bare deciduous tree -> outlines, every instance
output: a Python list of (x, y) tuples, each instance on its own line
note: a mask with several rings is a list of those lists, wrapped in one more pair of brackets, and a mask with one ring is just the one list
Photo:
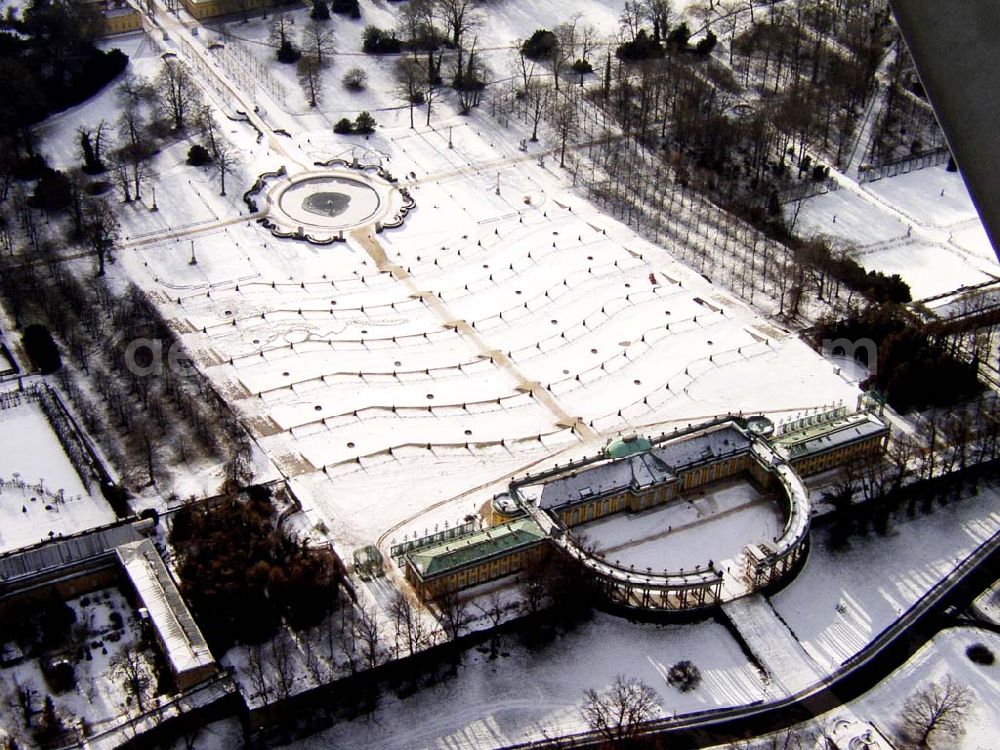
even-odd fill
[(515, 55), (513, 64), (514, 74), (520, 76), (522, 81), (522, 91), (526, 91), (530, 83), (534, 76), (536, 64), (535, 61), (527, 57), (524, 53), (525, 40), (516, 40), (513, 46), (513, 50)]
[(390, 606), (390, 611), (393, 617), (395, 632), (397, 653), (401, 652), (400, 643), (406, 644), (407, 655), (411, 655), (423, 646), (427, 635), (424, 621), (420, 611), (403, 592), (397, 592)]
[(247, 648), (248, 676), (255, 694), (264, 703), (269, 703), (269, 685), (266, 668), (266, 657), (263, 646), (259, 643), (252, 643)]
[(304, 94), (308, 100), (309, 106), (313, 108), (317, 107), (320, 101), (321, 89), (320, 76), (321, 64), (318, 58), (311, 53), (307, 53), (300, 58), (296, 65), (297, 75)]
[(459, 48), (464, 35), (479, 27), (481, 20), (476, 0), (437, 0), (438, 13), (445, 25), (446, 30), (454, 47)]
[(225, 139), (219, 139), (216, 143), (216, 147), (213, 157), (213, 166), (220, 179), (220, 195), (226, 196), (226, 177), (234, 173), (240, 164), (239, 152)]
[(367, 668), (373, 668), (380, 663), (382, 656), (380, 645), (381, 629), (375, 613), (363, 604), (359, 604), (352, 622), (352, 635), (361, 648), (362, 656)]
[(172, 121), (172, 125), (175, 130), (183, 129), (194, 111), (198, 109), (201, 99), (197, 86), (186, 64), (176, 59), (169, 59), (164, 62), (156, 81), (157, 105), (161, 112)]
[(335, 53), (333, 30), (329, 29), (327, 25), (320, 21), (311, 20), (304, 29), (301, 43), (304, 56), (313, 56), (321, 69), (330, 63), (329, 57)]
[(272, 17), (269, 23), (269, 42), (273, 47), (278, 48), (290, 42), (290, 38), (294, 24), (294, 19), (289, 13), (276, 13)]
[(618, 675), (607, 690), (599, 693), (591, 688), (584, 693), (584, 703), (581, 709), (584, 718), (590, 727), (614, 746), (619, 746), (635, 738), (642, 723), (655, 717), (660, 711), (657, 694), (654, 689), (637, 679)]
[(904, 704), (900, 717), (901, 729), (915, 748), (930, 748), (933, 735), (942, 737), (942, 747), (951, 746), (965, 732), (965, 722), (973, 702), (973, 694), (970, 689), (954, 681), (950, 675), (946, 675), (942, 680), (926, 684), (908, 697)]
[(407, 57), (399, 60), (396, 67), (397, 86), (396, 91), (397, 96), (409, 105), (410, 129), (414, 128), (414, 107), (425, 98), (424, 90), (426, 75), (424, 66), (419, 60)]
[(128, 697), (135, 701), (138, 711), (143, 712), (146, 696), (146, 692), (150, 686), (151, 680), (141, 651), (135, 645), (124, 648), (114, 662), (112, 668), (115, 675), (120, 679)]
[(215, 153), (217, 140), (220, 136), (220, 131), (211, 107), (207, 105), (202, 105), (195, 114), (194, 121), (195, 125), (199, 132), (200, 136), (204, 141), (210, 153)]
[(498, 629), (503, 620), (503, 617), (506, 610), (502, 599), (498, 593), (494, 591), (488, 597), (485, 604), (475, 604), (481, 615), (489, 621), (491, 633), (489, 658), (494, 660), (497, 656), (499, 651), (499, 634)]
[(538, 141), (538, 128), (547, 110), (552, 91), (551, 85), (546, 81), (536, 78), (529, 81), (525, 91), (525, 100), (527, 116), (532, 125), (532, 131), (530, 139), (533, 143)]
[(294, 677), (294, 667), (292, 663), (289, 645), (283, 633), (279, 633), (272, 639), (268, 661), (275, 675), (275, 684), (278, 700), (287, 700), (292, 692)]
[(413, 58), (417, 59), (420, 48), (432, 48), (436, 44), (438, 33), (434, 26), (436, 8), (434, 0), (412, 0), (401, 7), (397, 27), (397, 31), (399, 38), (405, 41), (412, 52)]
[(460, 600), (454, 592), (448, 592), (436, 598), (436, 604), (439, 611), (439, 618), (441, 626), (447, 637), (452, 640), (456, 639), (469, 622), (470, 618), (469, 606), (465, 602)]
[(115, 241), (119, 235), (120, 225), (114, 210), (106, 200), (100, 197), (88, 197), (83, 202), (84, 210), (83, 233), (86, 241), (97, 256), (98, 262), (98, 275), (103, 276), (105, 272), (105, 265), (111, 253)]
[(560, 148), (560, 167), (565, 167), (565, 160), (567, 144), (576, 134), (579, 122), (579, 103), (573, 91), (573, 87), (569, 87), (561, 95), (557, 95), (549, 108), (549, 121), (552, 129), (559, 140)]

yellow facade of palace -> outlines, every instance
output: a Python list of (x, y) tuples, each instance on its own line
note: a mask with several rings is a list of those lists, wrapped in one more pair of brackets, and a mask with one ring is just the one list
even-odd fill
[(533, 520), (522, 518), (506, 524), (474, 533), (461, 538), (440, 543), (416, 550), (408, 555), (405, 573), (407, 580), (422, 599), (433, 599), (449, 593), (510, 575), (541, 559), (545, 551), (546, 536)]
[(775, 449), (784, 456), (800, 476), (808, 476), (830, 470), (861, 457), (881, 454), (885, 449), (890, 433), (889, 429), (884, 423), (867, 413), (852, 415), (791, 434), (774, 439)]
[(701, 466), (680, 471), (675, 479), (667, 479), (662, 482), (635, 489), (629, 488), (611, 496), (584, 502), (558, 512), (559, 519), (565, 526), (570, 527), (589, 522), (622, 511), (637, 512), (668, 503), (677, 498), (679, 494), (713, 482), (734, 476), (749, 469), (752, 462), (748, 453), (709, 462)]
[(142, 28), (141, 15), (137, 9), (123, 0), (98, 0), (92, 4), (100, 14), (103, 20), (102, 35), (106, 36), (137, 31)]
[(269, 0), (181, 0), (186, 11), (196, 19), (201, 19), (213, 17), (254, 11), (263, 8), (270, 8), (274, 4)]

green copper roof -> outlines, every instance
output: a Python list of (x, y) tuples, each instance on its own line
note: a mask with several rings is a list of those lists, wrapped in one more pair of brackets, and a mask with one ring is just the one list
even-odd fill
[(522, 518), (503, 525), (494, 527), (409, 553), (406, 557), (422, 578), (436, 577), (469, 564), (480, 562), (499, 554), (509, 553), (520, 547), (532, 546), (544, 539), (545, 535), (536, 522), (528, 518)]
[(644, 436), (631, 435), (629, 436), (620, 436), (610, 441), (604, 451), (607, 456), (613, 458), (621, 458), (650, 450), (652, 446), (651, 442)]

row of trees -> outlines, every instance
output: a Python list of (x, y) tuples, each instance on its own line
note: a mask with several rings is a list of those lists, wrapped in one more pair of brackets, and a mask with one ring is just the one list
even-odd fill
[(852, 537), (873, 531), (880, 536), (890, 532), (893, 521), (904, 513), (909, 517), (932, 511), (936, 505), (944, 506), (967, 490), (977, 493), (982, 476), (994, 473), (997, 460), (1000, 456), (1000, 401), (989, 395), (956, 408), (929, 411), (918, 418), (913, 434), (899, 432), (892, 437), (886, 455), (869, 455), (852, 460), (839, 469), (827, 498), (834, 508), (829, 542), (834, 549), (843, 548)]
[[(29, 263), (21, 256), (0, 257), (0, 297), (17, 324), (43, 323), (61, 344), (65, 366), (57, 373), (57, 380), (90, 435), (96, 438), (128, 485), (135, 489), (156, 481), (167, 468), (205, 455), (225, 461), (228, 475), (233, 481), (247, 481), (250, 469), (250, 441), (227, 406), (215, 395), (206, 379), (184, 361), (176, 334), (142, 292), (133, 286), (121, 291), (101, 278), (84, 283), (66, 267), (54, 242), (40, 241)], [(99, 265), (111, 260), (110, 249), (119, 230), (113, 208), (99, 197), (84, 204), (85, 225), (99, 255)], [(130, 343), (146, 341), (149, 345), (130, 350)]]
[[(815, 120), (820, 105), (848, 114), (863, 101), (873, 74), (868, 55), (863, 62), (842, 39), (860, 44), (856, 23), (827, 22), (823, 31), (816, 30), (818, 8), (813, 4), (797, 16), (775, 9), (749, 27), (742, 37), (749, 58), (767, 40), (755, 79), (762, 82), (752, 105), (734, 74), (718, 57), (700, 61), (695, 56), (664, 52), (648, 59), (616, 62), (606, 53), (602, 81), (579, 97), (576, 86), (557, 90), (560, 67), (573, 56), (559, 50), (589, 48), (589, 34), (577, 23), (563, 24), (554, 32), (540, 31), (520, 45), (508, 86), (494, 86), (491, 111), (504, 125), (514, 116), (528, 123), (533, 141), (544, 124), (560, 146), (560, 164), (566, 166), (566, 144), (575, 140), (585, 143), (587, 162), (573, 158), (574, 181), (583, 178), (592, 197), (618, 216), (651, 234), (655, 241), (675, 240), (677, 252), (702, 272), (753, 302), (759, 291), (774, 300), (778, 312), (794, 319), (812, 297), (827, 308), (848, 309), (866, 299), (908, 302), (909, 290), (899, 277), (864, 270), (852, 255), (853, 249), (822, 238), (797, 238), (787, 225), (781, 203), (782, 192), (801, 181), (825, 180), (827, 171), (813, 161), (812, 151), (822, 152), (832, 145), (833, 110)], [(668, 37), (673, 18), (670, 3), (628, 3), (623, 13), (620, 40), (635, 41), (651, 26), (648, 39)], [(735, 43), (739, 10), (718, 6), (705, 19), (734, 22), (731, 45)], [(884, 37), (881, 24), (866, 37), (869, 51)], [(853, 126), (845, 114), (838, 138), (846, 144)], [(775, 79), (768, 78), (776, 66), (790, 70)], [(855, 2), (841, 11), (856, 20)], [(687, 216), (677, 216), (677, 208), (694, 208)], [(851, 65), (858, 69), (848, 77), (840, 74)], [(817, 86), (804, 82), (813, 76)]]

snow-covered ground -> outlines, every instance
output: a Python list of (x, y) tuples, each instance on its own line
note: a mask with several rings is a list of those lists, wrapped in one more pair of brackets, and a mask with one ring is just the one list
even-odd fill
[(785, 589), (771, 598), (772, 604), (810, 656), (825, 670), (835, 669), (870, 642), (979, 545), (1000, 530), (997, 488), (982, 488), (979, 495), (954, 502), (926, 517), (896, 521), (887, 537), (852, 540), (850, 548), (840, 552), (830, 551), (824, 530), (814, 530), (813, 544), (803, 570)]
[(741, 480), (699, 492), (685, 493), (680, 501), (635, 514), (621, 513), (580, 526), (575, 530), (595, 543), (607, 559), (642, 571), (648, 567), (661, 571), (691, 570), (696, 566), (705, 566), (711, 561), (723, 569), (731, 565), (749, 543), (773, 540), (782, 530), (782, 519), (773, 496), (763, 496), (747, 481)]
[[(794, 412), (836, 402), (854, 403), (857, 391), (811, 350), (673, 259), (667, 250), (646, 242), (571, 193), (560, 171), (519, 153), (520, 130), (502, 128), (483, 111), (459, 118), (444, 99), (430, 128), (386, 118), (368, 142), (338, 136), (307, 118), (291, 119), (293, 138), (279, 141), (300, 162), (329, 159), (355, 144), (374, 150), (417, 200), (403, 227), (376, 238), (388, 262), (404, 270), (395, 276), (380, 272), (363, 244), (354, 241), (322, 247), (276, 238), (250, 223), (223, 219), (191, 228), (191, 239), (150, 235), (153, 221), (176, 229), (208, 203), (222, 217), (226, 202), (207, 187), (172, 194), (192, 206), (189, 213), (162, 204), (155, 215), (141, 208), (126, 217), (130, 240), (118, 263), (157, 299), (198, 362), (253, 426), (260, 444), (282, 473), (293, 478), (308, 515), (331, 530), (342, 550), (460, 518), (489, 499), (486, 487), (555, 452), (626, 430), (737, 411)], [(231, 137), (246, 148), (248, 174), (275, 166), (242, 124)], [(182, 164), (163, 165), (161, 180), (209, 180)], [(415, 518), (451, 497), (456, 500), (441, 518)], [(775, 366), (787, 367), (785, 378), (774, 378)], [(190, 265), (191, 240), (199, 263)], [(234, 25), (250, 34), (254, 23)]]
[[(152, 671), (152, 653), (139, 645), (142, 637), (139, 621), (130, 605), (120, 590), (111, 587), (68, 601), (67, 605), (74, 611), (75, 619), (70, 638), (86, 656), (80, 659), (71, 658), (75, 671), (75, 687), (67, 692), (52, 695), (57, 712), (68, 726), (84, 718), (91, 731), (97, 733), (118, 724), (128, 712), (135, 712), (134, 702), (128, 707), (129, 698), (121, 675), (116, 672), (114, 665), (124, 649), (139, 647), (139, 669), (146, 675), (147, 685), (144, 697), (146, 706), (157, 686)], [(15, 682), (32, 690), (32, 705), (36, 711), (41, 710), (45, 695), (49, 693), (38, 659), (30, 659), (13, 666), (0, 668), (0, 677), (9, 688)], [(16, 736), (23, 747), (34, 746), (26, 739), (24, 728), (16, 725), (12, 706), (3, 727)], [(110, 618), (115, 611), (122, 618), (120, 627)], [(73, 645), (70, 656), (77, 652)]]
[[(774, 735), (781, 744), (789, 735), (801, 738), (826, 736), (833, 737), (839, 724), (849, 724), (861, 730), (872, 727), (899, 747), (904, 747), (899, 716), (907, 697), (931, 683), (950, 677), (959, 685), (972, 690), (971, 706), (964, 720), (964, 735), (954, 736), (940, 733), (932, 739), (931, 747), (953, 750), (991, 750), (1000, 744), (1000, 714), (995, 710), (1000, 701), (1000, 665), (976, 665), (965, 653), (971, 645), (982, 644), (1000, 656), (1000, 634), (972, 627), (955, 627), (942, 630), (903, 665), (861, 697), (810, 721)], [(771, 736), (740, 745), (748, 750), (767, 750), (776, 746)], [(712, 750), (724, 750), (733, 746), (715, 746)]]
[[(818, 234), (827, 235), (854, 246), (858, 261), (866, 268), (890, 274), (897, 273), (910, 285), (914, 299), (921, 299), (1000, 278), (1000, 265), (960, 175), (939, 166), (861, 185), (859, 190), (842, 189), (812, 198), (804, 202), (795, 220), (795, 230), (803, 235)], [(795, 214), (796, 206), (792, 204), (785, 207), (789, 220)]]
[(786, 626), (778, 617), (766, 598), (758, 593), (728, 602), (722, 606), (723, 612), (730, 620), (768, 673), (768, 698), (774, 699), (793, 694), (822, 680), (823, 673)]
[(1000, 661), (990, 665), (978, 665), (968, 658), (966, 651), (971, 645), (984, 644), (1000, 660), (1000, 634), (982, 629), (961, 627), (943, 630), (902, 666), (881, 683), (851, 705), (858, 714), (869, 717), (892, 736), (899, 737), (898, 717), (906, 698), (929, 683), (941, 680), (949, 676), (959, 684), (970, 688), (974, 694), (965, 724), (965, 734), (961, 737), (947, 736), (934, 738), (938, 746), (959, 750), (984, 750), (997, 747), (1000, 742), (1000, 713), (996, 710), (1000, 703)]
[(70, 534), (114, 521), (115, 515), (94, 485), (92, 494), (88, 492), (69, 460), (38, 403), (26, 400), (14, 407), (0, 410), (0, 552), (12, 550), (56, 536)]
[[(587, 728), (579, 710), (585, 689), (605, 689), (619, 673), (642, 680), (656, 690), (663, 716), (752, 702), (761, 698), (764, 690), (758, 675), (724, 627), (713, 622), (682, 626), (640, 625), (598, 613), (593, 621), (562, 637), (538, 652), (509, 643), (509, 654), (494, 661), (475, 651), (467, 654), (457, 676), (403, 700), (385, 696), (371, 720), (361, 717), (294, 744), (301, 749), (340, 747), (418, 750), (422, 748), (461, 750), (495, 747)], [(664, 681), (669, 666), (688, 658), (701, 669), (702, 683), (692, 692), (681, 693)]]
[(983, 618), (995, 625), (1000, 626), (1000, 581), (999, 581), (978, 597), (973, 604), (973, 610), (978, 616)]

